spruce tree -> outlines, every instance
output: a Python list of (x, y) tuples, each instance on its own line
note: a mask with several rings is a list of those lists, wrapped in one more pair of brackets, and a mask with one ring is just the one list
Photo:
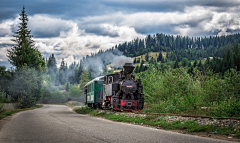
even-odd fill
[(135, 73), (139, 73), (139, 66), (136, 66), (135, 70), (134, 71)]
[(51, 79), (54, 85), (59, 85), (59, 80), (57, 78), (58, 72), (56, 60), (54, 56), (54, 54), (53, 54), (51, 55), (50, 55), (49, 59), (47, 61), (48, 74), (51, 76)]
[(134, 62), (132, 63), (137, 63), (136, 58), (134, 58)]
[(84, 91), (84, 86), (90, 81), (89, 77), (88, 72), (84, 67), (82, 73), (80, 77), (81, 80), (79, 82), (80, 86), (80, 90), (83, 91)]
[(181, 62), (181, 65), (184, 67), (186, 67), (188, 62), (188, 59), (187, 58), (183, 58)]
[(145, 60), (148, 61), (149, 61), (149, 54), (147, 53), (145, 57)]
[(66, 91), (69, 91), (70, 88), (69, 81), (66, 86)]
[(174, 69), (179, 68), (178, 62), (177, 58), (174, 65)]
[(193, 62), (193, 67), (196, 67), (197, 65), (197, 60), (195, 60), (194, 64)]
[(157, 61), (158, 62), (162, 60), (162, 53), (160, 52), (158, 56)]
[(62, 59), (62, 60), (59, 71), (59, 81), (61, 85), (64, 85), (67, 81), (66, 75), (67, 71), (67, 67), (64, 61), (64, 59)]
[(37, 69), (42, 70), (45, 68), (45, 61), (41, 54), (36, 47), (35, 48), (33, 42), (32, 37), (34, 36), (30, 35), (31, 31), (29, 30), (27, 25), (28, 19), (25, 9), (24, 5), (19, 19), (21, 21), (20, 24), (19, 28), (15, 34), (17, 35), (12, 35), (16, 38), (11, 40), (18, 43), (9, 50), (7, 50), (7, 56), (10, 63), (18, 69), (26, 65), (29, 67)]
[(202, 64), (200, 59), (198, 65), (198, 66), (201, 71), (202, 68)]
[(238, 42), (236, 43), (235, 43), (233, 52), (234, 54), (234, 62), (236, 68), (237, 66), (237, 71), (239, 71), (240, 69), (240, 50), (238, 46)]
[(162, 56), (161, 63), (164, 63), (164, 58)]
[(139, 72), (139, 73), (143, 71), (144, 71), (144, 65), (143, 67), (144, 61), (142, 60), (140, 65)]

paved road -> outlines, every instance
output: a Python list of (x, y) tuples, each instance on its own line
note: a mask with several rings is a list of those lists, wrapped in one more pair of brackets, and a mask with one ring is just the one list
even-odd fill
[(38, 109), (27, 111), (21, 112), (14, 116), (11, 121), (6, 124), (2, 129), (0, 133), (0, 143), (33, 143), (37, 142), (50, 143), (62, 143), (60, 142), (68, 143), (83, 142), (92, 143), (90, 142), (99, 143), (105, 142), (114, 143), (126, 142), (133, 143), (135, 142), (140, 143), (214, 143), (225, 143), (228, 141), (224, 141), (194, 136), (161, 130), (135, 125), (132, 125), (124, 123), (115, 122), (85, 115), (75, 114), (69, 107), (61, 105), (46, 105), (43, 107)]

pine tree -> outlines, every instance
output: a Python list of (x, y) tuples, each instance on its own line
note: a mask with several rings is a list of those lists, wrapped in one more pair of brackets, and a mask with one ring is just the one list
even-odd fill
[(148, 61), (149, 61), (149, 54), (147, 53), (145, 57), (145, 60)]
[(232, 55), (233, 55), (231, 50), (230, 49), (229, 44), (227, 47), (227, 53), (224, 54), (223, 59), (222, 71), (223, 73), (227, 70), (231, 68), (234, 68), (234, 60)]
[(181, 62), (181, 65), (184, 67), (186, 67), (188, 62), (188, 59), (187, 58), (183, 58)]
[(202, 67), (202, 64), (200, 59), (198, 65), (199, 69), (203, 68)]
[(19, 28), (15, 34), (17, 34), (13, 36), (16, 38), (11, 40), (15, 42), (18, 43), (9, 50), (7, 50), (7, 56), (10, 63), (18, 69), (26, 65), (29, 67), (36, 68), (34, 69), (44, 70), (45, 68), (45, 61), (43, 57), (36, 47), (35, 48), (33, 42), (32, 37), (34, 36), (30, 35), (30, 29), (29, 31), (27, 26), (28, 18), (25, 9), (24, 5), (23, 8), (23, 9), (19, 19), (21, 22)]
[(194, 64), (193, 62), (193, 67), (196, 67), (197, 65), (197, 60), (195, 60)]
[(64, 85), (67, 81), (66, 75), (67, 71), (67, 66), (66, 66), (63, 58), (62, 60), (59, 71), (59, 81), (61, 85)]
[(135, 73), (139, 73), (139, 66), (136, 66), (134, 73), (135, 71)]
[(162, 63), (164, 63), (164, 57), (162, 57), (161, 62)]
[(189, 67), (193, 66), (191, 65), (191, 61), (188, 62), (188, 67)]
[(134, 58), (134, 62), (132, 63), (137, 63), (136, 58)]
[(143, 71), (144, 71), (144, 65), (143, 67), (144, 62), (143, 59), (140, 65), (139, 72), (139, 73)]
[(54, 85), (59, 85), (59, 80), (57, 78), (58, 72), (56, 60), (54, 56), (54, 54), (53, 54), (51, 55), (50, 55), (49, 59), (47, 61), (48, 74), (51, 76), (51, 79)]
[(158, 56), (157, 61), (158, 62), (162, 60), (162, 53), (160, 52)]
[(238, 41), (236, 44), (235, 42), (233, 53), (234, 51), (234, 62), (236, 68), (237, 66), (237, 71), (239, 71), (240, 69), (240, 50), (238, 46)]
[(149, 64), (153, 64), (153, 66), (156, 62), (153, 57), (152, 57), (149, 62)]
[(66, 91), (69, 91), (70, 88), (69, 81), (66, 86)]
[(83, 70), (83, 71), (80, 77), (81, 80), (79, 81), (80, 85), (80, 90), (83, 91), (84, 91), (84, 86), (90, 81), (89, 77), (88, 72), (84, 67)]
[(178, 62), (177, 58), (174, 65), (174, 69), (179, 68)]

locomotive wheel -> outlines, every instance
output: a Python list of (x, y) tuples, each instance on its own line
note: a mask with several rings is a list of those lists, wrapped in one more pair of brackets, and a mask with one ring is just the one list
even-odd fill
[(97, 105), (98, 104), (93, 103), (92, 106), (93, 109), (96, 109)]

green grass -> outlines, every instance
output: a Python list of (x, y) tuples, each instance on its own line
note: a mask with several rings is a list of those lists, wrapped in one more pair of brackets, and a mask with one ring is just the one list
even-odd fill
[(165, 121), (167, 120), (162, 120), (163, 117), (166, 117), (164, 116), (158, 116), (148, 115), (145, 117), (129, 117), (124, 114), (121, 112), (113, 112), (105, 111), (97, 109), (95, 110), (91, 108), (85, 107), (81, 107), (83, 108), (78, 108), (74, 109), (77, 113), (84, 114), (89, 114), (93, 116), (96, 116), (119, 122), (125, 122), (130, 123), (147, 125), (164, 129), (170, 129), (183, 130), (187, 132), (202, 132), (213, 133), (217, 130), (217, 134), (228, 135), (232, 134), (236, 134), (236, 138), (240, 138), (240, 133), (240, 129), (234, 130), (234, 128), (226, 127), (221, 127), (213, 125), (206, 125), (200, 126), (197, 122), (193, 121), (186, 121), (180, 122), (182, 121), (170, 122)]
[(5, 111), (0, 114), (0, 120), (15, 113), (22, 111), (31, 110), (38, 108), (43, 107), (42, 105), (36, 105), (33, 107), (21, 109), (14, 109)]
[(236, 134), (236, 137), (239, 138), (240, 138), (240, 133)]

